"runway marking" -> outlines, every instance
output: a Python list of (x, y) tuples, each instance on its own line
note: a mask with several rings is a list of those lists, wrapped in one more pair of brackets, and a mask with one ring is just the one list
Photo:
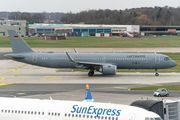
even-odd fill
[(9, 75), (11, 76), (7, 76), (10, 77), (32, 77), (34, 75)]
[(41, 80), (51, 80), (60, 79), (64, 79), (62, 78), (38, 78)]
[(80, 73), (82, 71), (77, 71), (74, 73)]
[(0, 80), (4, 80), (6, 78), (0, 78)]
[(162, 86), (164, 85), (154, 84), (150, 84), (148, 85), (157, 86)]
[(139, 73), (141, 72), (137, 72), (135, 73)]
[(8, 85), (13, 84), (17, 84), (19, 82), (0, 82), (0, 86)]
[(12, 72), (13, 71), (20, 71), (20, 68), (16, 68), (18, 69), (12, 69), (8, 70)]
[(177, 73), (175, 72), (170, 72), (173, 73)]
[(6, 75), (10, 73), (11, 72), (6, 72), (8, 73), (5, 73), (1, 75), (0, 76), (1, 77)]
[(55, 70), (56, 72), (60, 69), (59, 68)]
[(15, 93), (21, 95), (26, 94), (24, 93)]
[(20, 68), (21, 68), (27, 65), (28, 64), (25, 64), (19, 67)]

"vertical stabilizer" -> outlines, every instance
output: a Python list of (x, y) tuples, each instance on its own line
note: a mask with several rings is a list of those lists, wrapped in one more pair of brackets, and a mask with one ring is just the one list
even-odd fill
[(89, 87), (88, 83), (87, 85), (86, 83), (86, 96), (84, 101), (91, 102), (95, 101), (92, 99), (91, 93)]
[(27, 44), (15, 30), (8, 30), (9, 37), (11, 44), (11, 48), (12, 46), (13, 53), (21, 53), (34, 52)]

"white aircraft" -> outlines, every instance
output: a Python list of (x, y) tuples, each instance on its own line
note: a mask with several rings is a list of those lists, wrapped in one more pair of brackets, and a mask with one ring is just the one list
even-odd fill
[(117, 104), (93, 102), (93, 101), (89, 88), (88, 83), (86, 86), (86, 96), (85, 100), (81, 102), (73, 101), (50, 100), (48, 100), (28, 99), (22, 98), (0, 98), (0, 120), (162, 120), (159, 115), (141, 108), (130, 106)]

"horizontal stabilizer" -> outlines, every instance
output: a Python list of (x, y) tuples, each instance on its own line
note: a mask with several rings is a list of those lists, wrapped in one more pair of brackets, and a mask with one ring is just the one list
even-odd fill
[(9, 59), (15, 58), (13, 59), (24, 59), (24, 56), (20, 55), (7, 54), (3, 56), (6, 58)]

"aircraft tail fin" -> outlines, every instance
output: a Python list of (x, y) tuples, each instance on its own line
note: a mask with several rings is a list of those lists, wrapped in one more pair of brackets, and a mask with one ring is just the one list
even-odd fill
[(13, 53), (21, 53), (34, 52), (27, 44), (15, 30), (8, 30), (9, 37)]
[(88, 83), (87, 85), (86, 83), (86, 96), (84, 101), (89, 102), (93, 102), (94, 100), (92, 98), (91, 93), (89, 87)]

